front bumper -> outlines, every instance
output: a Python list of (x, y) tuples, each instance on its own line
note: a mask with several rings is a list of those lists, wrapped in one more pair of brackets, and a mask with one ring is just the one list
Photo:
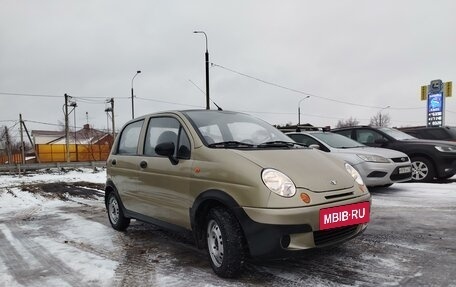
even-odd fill
[(450, 153), (446, 154), (442, 153), (440, 157), (436, 158), (436, 165), (437, 177), (446, 177), (448, 176), (456, 173), (456, 156), (454, 153)]
[[(366, 186), (377, 186), (388, 185), (397, 182), (403, 182), (411, 180), (411, 162), (401, 163), (384, 163), (364, 162), (354, 165), (354, 166), (360, 174)], [(403, 167), (410, 167), (410, 173), (399, 173), (399, 169)]]
[(314, 206), (294, 208), (253, 208), (249, 207), (237, 208), (235, 212), (244, 232), (248, 245), (250, 253), (252, 257), (261, 257), (274, 258), (291, 256), (294, 252), (311, 248), (327, 246), (343, 242), (356, 236), (362, 232), (367, 226), (367, 224), (356, 225), (319, 231), (319, 215), (320, 209), (331, 207), (351, 204), (361, 202), (371, 201), (370, 193), (355, 198)]

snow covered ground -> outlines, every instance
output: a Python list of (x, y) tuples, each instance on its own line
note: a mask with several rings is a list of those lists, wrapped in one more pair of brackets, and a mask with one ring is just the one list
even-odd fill
[(0, 286), (199, 286), (404, 286), (456, 286), (456, 177), (441, 183), (408, 183), (396, 184), (389, 188), (372, 190), (373, 200), (371, 223), (363, 235), (341, 246), (330, 249), (312, 250), (303, 257), (283, 261), (249, 262), (241, 278), (236, 280), (223, 280), (214, 275), (204, 252), (200, 251), (187, 239), (152, 225), (134, 221), (126, 233), (115, 232), (109, 225), (104, 207), (102, 186), (106, 175), (104, 170), (80, 169), (66, 172), (56, 171), (23, 176), (0, 175)]

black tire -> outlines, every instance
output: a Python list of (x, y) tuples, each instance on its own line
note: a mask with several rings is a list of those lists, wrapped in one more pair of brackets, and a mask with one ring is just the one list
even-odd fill
[(209, 260), (212, 268), (217, 275), (224, 278), (233, 278), (238, 277), (242, 270), (245, 258), (245, 250), (244, 237), (238, 221), (226, 208), (220, 207), (215, 207), (210, 210), (207, 216), (205, 224), (206, 242)]
[(112, 227), (116, 230), (121, 231), (123, 231), (127, 229), (130, 224), (130, 218), (126, 218), (121, 207), (121, 203), (117, 195), (113, 192), (111, 192), (108, 197), (107, 204), (107, 209), (108, 217)]
[(434, 166), (432, 162), (428, 159), (424, 157), (413, 157), (412, 159), (411, 157), (412, 167), (412, 180), (415, 181), (427, 182), (432, 181), (436, 174)]

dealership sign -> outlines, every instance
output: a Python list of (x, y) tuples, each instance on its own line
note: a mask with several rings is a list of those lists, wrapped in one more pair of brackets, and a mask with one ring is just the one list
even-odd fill
[(444, 125), (445, 113), (445, 97), (452, 97), (452, 82), (448, 82), (444, 83), (440, 80), (432, 80), (429, 86), (421, 86), (421, 100), (426, 100), (427, 104), (427, 127), (439, 127)]

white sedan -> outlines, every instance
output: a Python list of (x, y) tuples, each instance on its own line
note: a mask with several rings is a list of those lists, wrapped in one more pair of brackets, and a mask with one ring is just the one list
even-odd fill
[(378, 186), (389, 186), (396, 182), (402, 182), (411, 180), (412, 171), (410, 160), (406, 154), (395, 150), (381, 148), (369, 147), (341, 135), (329, 132), (317, 131), (308, 131), (304, 132), (293, 132), (286, 134), (295, 141), (331, 154), (344, 160), (355, 168), (361, 175), (366, 185), (371, 187)]

